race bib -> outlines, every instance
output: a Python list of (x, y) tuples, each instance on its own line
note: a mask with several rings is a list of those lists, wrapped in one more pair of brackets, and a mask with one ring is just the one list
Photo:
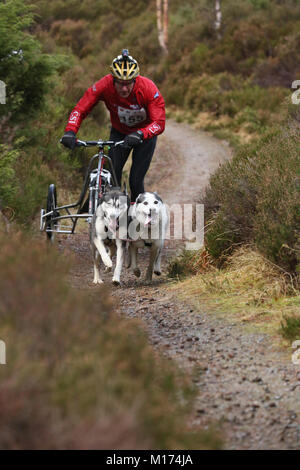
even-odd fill
[(133, 127), (137, 126), (140, 122), (145, 121), (147, 116), (144, 108), (136, 109), (129, 109), (118, 106), (118, 113), (119, 119), (122, 124), (124, 124), (129, 127)]

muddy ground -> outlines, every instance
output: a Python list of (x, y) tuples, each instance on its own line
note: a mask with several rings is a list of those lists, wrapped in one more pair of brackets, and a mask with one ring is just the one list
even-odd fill
[[(267, 335), (250, 333), (240, 325), (219, 318), (204, 308), (197, 312), (192, 306), (182, 302), (169, 290), (170, 281), (166, 275), (167, 262), (184, 246), (182, 241), (167, 240), (163, 257), (163, 275), (154, 279), (151, 286), (124, 269), (122, 287), (111, 286), (111, 274), (101, 273), (115, 300), (117, 309), (121, 315), (142, 320), (149, 337), (149, 341), (159, 354), (163, 354), (175, 361), (189, 374), (199, 391), (191, 419), (191, 426), (208, 427), (213, 421), (221, 431), (227, 449), (300, 449), (300, 366), (292, 364), (290, 355), (276, 350)], [(146, 181), (146, 190), (156, 190), (166, 203), (191, 203), (199, 200), (199, 196), (207, 184), (210, 174), (223, 162), (230, 157), (230, 151), (226, 142), (221, 142), (186, 125), (169, 121), (165, 133), (160, 137), (157, 151)], [(98, 287), (92, 284), (93, 272), (87, 233), (60, 239), (60, 246), (75, 253), (77, 262), (69, 277), (74, 288), (88, 289), (96, 300)], [(142, 273), (145, 273), (148, 253), (146, 248), (140, 254)]]

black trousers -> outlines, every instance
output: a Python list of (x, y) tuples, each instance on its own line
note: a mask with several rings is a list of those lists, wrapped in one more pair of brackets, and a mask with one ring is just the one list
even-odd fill
[[(157, 140), (157, 136), (154, 137), (145, 141), (137, 147), (133, 148), (132, 165), (130, 170), (129, 181), (131, 196), (131, 202), (134, 202), (140, 193), (144, 192), (144, 178), (149, 167), (153, 156)], [(109, 153), (111, 159), (114, 167), (118, 183), (121, 187), (122, 171), (124, 166), (129, 156), (131, 149), (127, 149), (120, 146), (115, 148), (111, 147)], [(116, 142), (124, 139), (125, 135), (120, 133), (115, 128), (111, 128), (110, 138), (109, 139)]]

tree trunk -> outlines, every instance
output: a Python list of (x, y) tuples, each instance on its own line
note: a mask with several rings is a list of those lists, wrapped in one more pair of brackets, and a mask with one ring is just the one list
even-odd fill
[(164, 36), (164, 40), (165, 50), (167, 54), (168, 52), (168, 0), (164, 0), (164, 23), (163, 28)]
[(220, 31), (222, 22), (222, 16), (220, 0), (215, 0), (215, 25), (214, 23), (215, 30), (217, 34), (218, 39), (222, 38), (221, 37)]
[(163, 0), (164, 1), (163, 6), (163, 20), (162, 17), (162, 0), (157, 0), (156, 0), (157, 20), (158, 40), (161, 47), (164, 53), (167, 54), (168, 52), (167, 48), (168, 32), (168, 0)]

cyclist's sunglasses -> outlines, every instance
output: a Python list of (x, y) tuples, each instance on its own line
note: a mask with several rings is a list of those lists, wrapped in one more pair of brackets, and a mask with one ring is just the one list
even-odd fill
[(120, 86), (124, 86), (129, 87), (134, 83), (135, 83), (135, 79), (128, 81), (120, 81), (116, 79), (114, 79), (114, 83)]

